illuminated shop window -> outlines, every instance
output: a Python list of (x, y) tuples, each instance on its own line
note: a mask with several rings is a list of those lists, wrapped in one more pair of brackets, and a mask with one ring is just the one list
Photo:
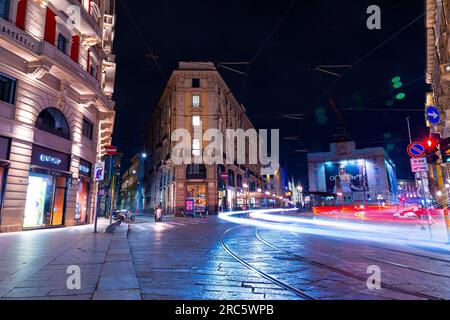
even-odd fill
[(193, 119), (193, 126), (200, 126), (200, 116), (193, 116), (192, 121)]
[(193, 95), (192, 98), (192, 104), (194, 108), (196, 108), (200, 107), (200, 95)]

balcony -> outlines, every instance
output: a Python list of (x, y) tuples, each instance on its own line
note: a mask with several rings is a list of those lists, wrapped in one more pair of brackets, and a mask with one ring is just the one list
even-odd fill
[[(100, 93), (100, 81), (95, 78), (88, 73), (80, 64), (72, 60), (69, 56), (64, 53), (60, 51), (54, 46), (46, 42), (43, 42), (42, 47), (41, 55), (50, 59), (51, 62), (54, 63), (54, 68), (52, 68), (52, 73), (59, 78), (69, 80), (73, 86), (87, 93), (92, 90)], [(87, 86), (89, 88), (84, 88)]]

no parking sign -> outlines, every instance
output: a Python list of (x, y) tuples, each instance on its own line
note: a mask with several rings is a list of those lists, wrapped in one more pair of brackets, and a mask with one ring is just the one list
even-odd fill
[(410, 157), (413, 158), (422, 158), (425, 154), (425, 146), (420, 142), (414, 142), (410, 144), (409, 144), (407, 148), (407, 152)]

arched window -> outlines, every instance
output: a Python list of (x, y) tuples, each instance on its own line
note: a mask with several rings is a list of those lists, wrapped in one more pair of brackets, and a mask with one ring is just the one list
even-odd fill
[(249, 186), (249, 191), (251, 192), (255, 192), (256, 190), (256, 186), (255, 182), (251, 182)]
[(40, 113), (37, 119), (36, 123), (36, 127), (41, 130), (48, 132), (66, 139), (70, 140), (70, 131), (68, 123), (64, 116), (58, 109), (54, 108), (47, 108)]

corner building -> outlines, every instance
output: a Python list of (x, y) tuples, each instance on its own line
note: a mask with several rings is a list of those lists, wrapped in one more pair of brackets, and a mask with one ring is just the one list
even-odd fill
[(1, 202), (0, 231), (3, 232), (84, 224), (92, 221), (95, 207), (96, 192), (92, 178), (93, 164), (104, 155), (104, 147), (110, 144), (115, 115), (112, 98), (115, 73), (115, 58), (112, 52), (115, 17), (113, 0), (1, 0), (0, 5), (0, 196)]
[[(203, 149), (211, 142), (195, 140), (194, 131), (201, 121), (202, 133), (211, 128), (220, 130), (226, 138), (226, 129), (241, 129), (245, 131), (254, 127), (247, 115), (244, 106), (237, 101), (212, 62), (180, 62), (178, 69), (174, 70), (160, 99), (151, 114), (144, 133), (145, 151), (150, 153), (151, 161), (146, 166), (144, 181), (146, 211), (150, 211), (160, 204), (167, 214), (177, 213), (183, 208), (188, 215), (193, 212), (202, 213), (207, 209), (211, 215), (219, 210), (233, 210), (248, 208), (266, 207), (271, 200), (274, 205), (277, 197), (270, 192), (270, 186), (260, 174), (261, 164), (226, 164), (225, 154), (223, 164), (206, 165), (202, 164), (174, 165), (171, 160), (171, 150), (179, 142), (171, 142), (171, 134), (176, 129), (185, 129), (190, 132), (192, 140), (192, 156), (203, 154)], [(248, 143), (245, 156), (248, 160)], [(227, 147), (224, 141), (224, 153)]]

